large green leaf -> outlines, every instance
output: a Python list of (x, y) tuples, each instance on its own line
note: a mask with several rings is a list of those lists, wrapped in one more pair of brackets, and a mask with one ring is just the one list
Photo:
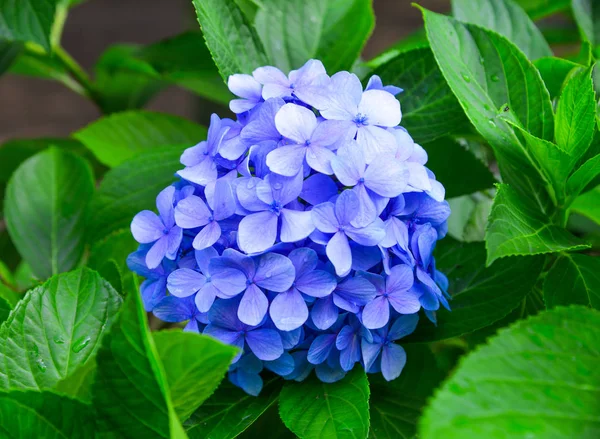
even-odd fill
[(6, 189), (5, 212), (8, 229), (12, 239), (20, 254), (30, 265), (36, 275), (44, 280), (54, 274), (70, 270), (79, 262), (84, 248), (84, 225), (87, 206), (94, 190), (94, 181), (90, 165), (83, 159), (69, 152), (56, 148), (51, 148), (28, 159), (15, 171)]
[(266, 382), (259, 396), (255, 397), (247, 394), (227, 381), (223, 381), (215, 393), (205, 402), (198, 409), (185, 424), (189, 438), (194, 439), (217, 438), (234, 438), (243, 432), (276, 402), (282, 385), (282, 380), (278, 378), (273, 378)]
[(570, 307), (547, 311), (504, 330), (490, 340), (488, 344), (474, 351), (463, 360), (455, 373), (436, 394), (420, 421), (420, 437), (425, 439), (436, 438), (525, 438), (529, 437), (552, 438), (592, 438), (600, 436), (600, 370), (597, 366), (600, 361), (600, 352), (597, 341), (600, 312), (582, 307)]
[(489, 196), (481, 193), (447, 199), (452, 213), (448, 219), (448, 233), (451, 237), (460, 241), (471, 242), (484, 241), (486, 224), (493, 201)]
[(369, 430), (369, 396), (370, 392), (367, 377), (362, 367), (356, 367), (342, 380), (331, 384), (323, 383), (313, 376), (300, 383), (294, 382), (287, 382), (281, 392), (279, 405), (281, 418), (286, 426), (301, 439), (337, 439), (350, 438), (355, 439), (366, 438)]
[(542, 215), (518, 194), (511, 186), (500, 183), (489, 218), (486, 234), (487, 262), (488, 266), (497, 259), (508, 256), (541, 254), (571, 250), (578, 250), (588, 248), (588, 244), (562, 228), (551, 223), (549, 218)]
[(600, 46), (600, 4), (594, 0), (572, 0), (572, 6), (573, 14), (576, 20), (583, 38), (587, 40), (593, 47)]
[(16, 391), (8, 393), (0, 392), (0, 431), (3, 437), (58, 439), (71, 438), (93, 438), (95, 433), (95, 421), (91, 407), (79, 401), (49, 392)]
[(89, 240), (93, 242), (103, 239), (113, 232), (124, 229), (128, 230), (132, 219), (141, 210), (155, 208), (155, 199), (159, 192), (175, 180), (174, 173), (183, 166), (178, 161), (183, 148), (171, 147), (169, 148), (158, 148), (144, 152), (116, 167), (107, 173), (92, 201), (90, 207), (91, 217), (88, 232)]
[(416, 141), (420, 143), (426, 143), (466, 126), (468, 122), (464, 113), (446, 82), (429, 48), (421, 48), (400, 53), (375, 69), (372, 73), (379, 75), (384, 83), (401, 87), (405, 90), (398, 96), (402, 107), (402, 124)]
[(178, 331), (162, 331), (153, 335), (159, 357), (162, 361), (174, 409), (181, 420), (185, 420), (206, 400), (210, 397), (224, 377), (236, 353), (237, 349), (229, 345), (223, 344), (210, 337), (196, 334)]
[(585, 154), (592, 141), (596, 127), (596, 106), (594, 90), (591, 75), (591, 67), (571, 77), (567, 83), (559, 99), (556, 111), (556, 118), (555, 133), (556, 143), (576, 160)]
[(534, 20), (540, 19), (557, 12), (561, 12), (569, 9), (570, 4), (570, 0), (515, 0), (528, 14)]
[(407, 356), (407, 362), (399, 378), (389, 382), (385, 381), (380, 374), (372, 374), (369, 379), (371, 393), (370, 404), (370, 417), (371, 427), (369, 433), (369, 439), (385, 439), (410, 438), (416, 436), (417, 422), (425, 405), (427, 400), (441, 381), (443, 376), (428, 345), (407, 345), (405, 349)]
[(300, 67), (310, 59), (320, 59), (331, 74), (341, 70), (350, 70), (360, 53), (374, 26), (374, 17), (371, 0), (352, 0), (348, 1), (332, 0), (262, 0), (255, 16), (254, 26), (262, 42), (270, 63), (286, 72)]
[(444, 76), (472, 123), (494, 149), (504, 181), (514, 186), (520, 193), (530, 197), (541, 212), (550, 211), (551, 203), (527, 150), (509, 125), (501, 118), (497, 117), (499, 111), (507, 111), (531, 134), (545, 140), (552, 140), (554, 131), (553, 113), (549, 95), (536, 69), (519, 49), (500, 35), (473, 25), (461, 23), (454, 19), (423, 10), (428, 38), (433, 52)]
[(567, 182), (567, 192), (572, 196), (576, 196), (583, 192), (588, 185), (600, 174), (600, 155), (596, 155), (583, 163), (581, 167), (574, 172), (569, 178)]
[(537, 59), (534, 63), (535, 67), (537, 68), (552, 98), (557, 97), (560, 93), (563, 85), (572, 70), (578, 68), (584, 67), (574, 62), (562, 58), (554, 57), (544, 57)]
[(0, 0), (0, 40), (26, 42), (33, 42), (38, 44), (47, 50), (50, 50), (52, 28), (54, 24), (57, 9), (62, 0)]
[(186, 437), (173, 406), (163, 366), (158, 357), (158, 353), (149, 330), (139, 294), (129, 294), (116, 321), (110, 331), (104, 338), (97, 355), (97, 366), (96, 378), (92, 389), (94, 405), (97, 411), (98, 425), (99, 432), (111, 433), (117, 437), (131, 438), (152, 437), (179, 439)]
[(121, 302), (121, 298), (114, 289), (95, 272), (88, 269), (83, 268), (76, 271), (55, 276), (41, 286), (29, 291), (24, 298), (20, 300), (9, 318), (0, 329), (0, 350), (3, 354), (4, 361), (0, 363), (0, 389), (53, 389), (58, 382), (71, 374), (80, 366), (93, 361), (101, 339), (110, 326)]
[(193, 146), (206, 138), (207, 132), (205, 128), (188, 120), (173, 115), (144, 111), (131, 111), (116, 114), (99, 119), (86, 127), (76, 132), (73, 136), (80, 141), (95, 154), (99, 161), (111, 167), (116, 166), (139, 153), (149, 149), (169, 146), (183, 148)]
[(563, 254), (556, 261), (549, 272), (544, 283), (544, 299), (548, 307), (573, 304), (586, 305), (600, 310), (600, 259), (594, 257), (578, 254)]
[(238, 73), (250, 73), (256, 68), (269, 64), (265, 51), (260, 39), (237, 4), (236, 0), (193, 0), (193, 4), (208, 47), (215, 63), (222, 77), (226, 82), (230, 75)]
[(129, 254), (135, 251), (138, 245), (135, 241), (129, 229), (123, 229), (113, 233), (98, 241), (92, 246), (87, 263), (88, 266), (98, 271), (115, 289), (123, 294), (128, 294), (136, 291), (134, 284), (134, 274), (127, 266), (126, 259)]
[(435, 173), (437, 180), (443, 182), (446, 192), (446, 197), (450, 198), (472, 193), (492, 188), (497, 181), (487, 167), (472, 154), (455, 141), (449, 138), (443, 138), (428, 144), (424, 146), (428, 155), (427, 167)]
[(448, 277), (450, 283), (449, 292), (452, 298), (450, 302), (451, 311), (441, 310), (437, 311), (437, 326), (426, 320), (421, 321), (415, 333), (403, 339), (403, 343), (416, 342), (426, 342), (456, 337), (489, 326), (505, 317), (520, 304), (525, 297), (532, 292), (543, 266), (543, 257), (522, 257), (517, 260), (501, 260), (486, 268), (485, 263), (485, 249), (483, 243), (460, 243), (447, 239), (440, 242), (436, 251), (436, 267)]
[(499, 33), (519, 47), (527, 57), (533, 60), (546, 56), (552, 56), (552, 51), (539, 30), (520, 6), (511, 0), (481, 0), (477, 1), (467, 0), (453, 0), (452, 5), (453, 15), (459, 20), (475, 24)]
[(600, 186), (599, 186), (591, 190), (576, 198), (570, 208), (572, 212), (575, 212), (588, 218), (600, 225)]

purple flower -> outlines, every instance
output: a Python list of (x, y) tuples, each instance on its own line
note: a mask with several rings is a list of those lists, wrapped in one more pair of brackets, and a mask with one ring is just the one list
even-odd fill
[(145, 311), (150, 312), (166, 295), (167, 276), (172, 272), (175, 267), (175, 262), (168, 260), (163, 260), (162, 264), (152, 270), (148, 268), (145, 261), (147, 252), (143, 250), (139, 250), (127, 256), (127, 265), (130, 270), (145, 278), (140, 287), (140, 291)]
[(351, 277), (338, 284), (331, 295), (317, 300), (312, 308), (311, 317), (313, 322), (317, 328), (322, 330), (330, 328), (337, 320), (339, 315), (340, 310), (349, 312), (355, 314), (359, 312), (361, 307), (373, 300), (376, 294), (375, 286), (364, 277)]
[(296, 98), (308, 104), (317, 108), (321, 106), (323, 93), (329, 83), (329, 78), (321, 61), (315, 60), (309, 60), (300, 69), (291, 71), (288, 77), (277, 68), (268, 66), (259, 68), (253, 71), (253, 75), (256, 80), (263, 85), (262, 95), (265, 100), (272, 98)]
[(191, 229), (199, 227), (203, 227), (201, 231), (194, 237), (193, 246), (195, 249), (200, 250), (210, 247), (215, 244), (221, 235), (221, 228), (218, 222), (226, 219), (230, 217), (235, 213), (236, 207), (236, 202), (231, 185), (224, 179), (219, 179), (214, 184), (214, 189), (209, 200), (212, 208), (212, 212), (206, 204), (200, 197), (193, 195), (189, 196), (178, 203), (174, 213), (175, 221), (180, 228), (187, 229)]
[(218, 174), (215, 159), (221, 145), (222, 140), (228, 132), (230, 128), (227, 124), (223, 124), (221, 119), (214, 113), (211, 117), (207, 140), (185, 150), (181, 157), (181, 163), (187, 167), (177, 172), (177, 174), (186, 180), (204, 186), (208, 183), (217, 179)]
[(267, 175), (265, 179), (250, 187), (251, 179), (247, 186), (239, 185), (237, 189), (237, 193), (240, 204), (246, 209), (254, 213), (243, 218), (239, 225), (238, 242), (240, 249), (249, 254), (263, 252), (269, 248), (275, 243), (278, 233), (282, 242), (295, 242), (305, 238), (314, 230), (310, 212), (295, 210), (286, 207), (289, 203), (296, 200), (302, 188), (302, 174), (292, 177), (283, 177), (272, 173)]
[(222, 299), (216, 301), (211, 308), (208, 314), (209, 325), (204, 329), (204, 334), (209, 335), (225, 343), (238, 347), (240, 351), (234, 359), (235, 363), (241, 356), (246, 343), (250, 349), (260, 360), (275, 360), (283, 354), (283, 347), (281, 338), (277, 331), (273, 329), (266, 329), (259, 326), (248, 325), (241, 322), (237, 316), (238, 307), (242, 305), (237, 298), (224, 300)]
[(386, 277), (366, 272), (359, 273), (366, 278), (376, 287), (377, 295), (375, 299), (370, 302), (364, 307), (362, 315), (362, 320), (365, 327), (369, 329), (377, 329), (383, 327), (388, 323), (390, 315), (390, 306), (400, 314), (412, 314), (418, 312), (421, 307), (419, 300), (420, 294), (411, 289), (414, 282), (414, 277), (413, 270), (408, 265), (396, 265), (390, 269), (390, 273)]
[(158, 267), (165, 256), (171, 260), (175, 259), (178, 250), (182, 239), (182, 232), (181, 228), (175, 225), (173, 201), (174, 201), (175, 189), (173, 186), (169, 186), (158, 194), (156, 201), (156, 205), (160, 215), (156, 215), (154, 212), (147, 210), (142, 211), (135, 216), (131, 224), (131, 231), (137, 242), (144, 244), (153, 244), (146, 256), (146, 266), (151, 269)]
[(194, 297), (178, 298), (174, 296), (166, 296), (153, 308), (153, 314), (158, 318), (165, 322), (169, 322), (174, 323), (179, 322), (188, 321), (183, 330), (191, 332), (200, 332), (208, 322), (206, 313), (199, 312), (194, 301)]
[(385, 237), (385, 231), (383, 221), (377, 217), (371, 224), (364, 227), (358, 228), (351, 225), (359, 211), (359, 200), (356, 194), (350, 190), (345, 190), (338, 197), (335, 204), (327, 202), (316, 205), (311, 212), (314, 225), (321, 233), (334, 234), (326, 243), (326, 254), (334, 266), (338, 276), (345, 276), (350, 272), (352, 265), (352, 256), (348, 238), (350, 238), (359, 244), (366, 246), (375, 246)]
[(397, 318), (388, 330), (388, 325), (378, 330), (371, 331), (373, 340), (370, 342), (365, 338), (362, 339), (361, 347), (363, 359), (367, 372), (372, 372), (380, 370), (387, 381), (391, 381), (399, 376), (406, 362), (406, 354), (403, 348), (393, 342), (402, 338), (412, 333), (415, 329), (418, 322), (418, 314), (404, 315)]
[(278, 131), (275, 124), (275, 117), (278, 111), (282, 108), (285, 103), (282, 99), (274, 98), (265, 101), (253, 115), (241, 132), (241, 137), (248, 145), (258, 145), (267, 142), (275, 142), (276, 145), (283, 140), (283, 136)]
[(392, 85), (384, 86), (381, 79), (378, 75), (372, 75), (367, 84), (364, 90), (383, 90), (395, 96), (403, 91), (403, 89)]
[(318, 123), (314, 112), (304, 107), (291, 103), (287, 103), (277, 113), (275, 117), (276, 128), (283, 136), (294, 143), (282, 146), (270, 152), (267, 156), (267, 164), (272, 172), (282, 175), (291, 177), (296, 175), (302, 170), (305, 159), (309, 166), (317, 172), (330, 175), (333, 171), (330, 164), (335, 155), (332, 150), (342, 134), (337, 121), (325, 121)]
[(228, 376), (231, 382), (238, 387), (239, 387), (247, 393), (253, 396), (258, 396), (263, 386), (263, 380), (259, 374), (263, 369), (263, 362), (252, 353), (246, 354), (231, 366)]
[(353, 140), (339, 149), (336, 157), (332, 160), (331, 165), (339, 181), (346, 186), (352, 187), (359, 200), (359, 210), (352, 223), (355, 227), (362, 227), (371, 223), (381, 212), (389, 198), (399, 196), (406, 187), (409, 174), (405, 165), (390, 155), (381, 155), (372, 161), (370, 165), (366, 164), (363, 152)]
[(386, 128), (397, 126), (401, 120), (401, 113), (399, 101), (392, 94), (382, 90), (368, 90), (363, 92), (361, 83), (356, 75), (345, 72), (338, 72), (331, 79), (330, 95), (325, 108), (321, 109), (321, 114), (325, 119), (344, 121), (344, 129), (347, 135), (352, 138), (356, 137), (357, 142), (364, 153), (367, 164), (383, 153), (395, 154), (397, 147), (396, 140), (393, 134), (389, 132)]
[(348, 319), (348, 324), (342, 327), (336, 338), (336, 347), (340, 352), (340, 364), (343, 370), (348, 371), (352, 369), (356, 363), (361, 360), (361, 342), (364, 337), (368, 342), (372, 342), (373, 338), (369, 330), (364, 327), (356, 316), (350, 315)]
[(295, 267), (296, 279), (290, 289), (277, 295), (273, 300), (270, 307), (270, 316), (277, 328), (284, 331), (290, 331), (301, 327), (308, 319), (309, 311), (301, 293), (312, 297), (321, 298), (329, 295), (333, 291), (337, 284), (335, 277), (329, 272), (316, 269), (318, 262), (318, 256), (314, 250), (306, 248), (299, 248), (289, 253), (289, 258)]
[(228, 87), (231, 92), (243, 99), (234, 99), (230, 101), (229, 106), (232, 112), (239, 114), (251, 110), (262, 101), (262, 86), (255, 80), (253, 76), (245, 74), (235, 74), (228, 77)]
[(269, 304), (268, 300), (261, 288), (276, 292), (285, 292), (292, 286), (295, 276), (295, 269), (290, 259), (282, 255), (274, 253), (267, 253), (255, 258), (243, 255), (233, 250), (225, 250), (221, 258), (212, 258), (209, 264), (209, 269), (212, 274), (212, 282), (219, 291), (226, 296), (233, 297), (243, 292), (237, 315), (242, 322), (249, 325), (259, 325), (265, 317)]

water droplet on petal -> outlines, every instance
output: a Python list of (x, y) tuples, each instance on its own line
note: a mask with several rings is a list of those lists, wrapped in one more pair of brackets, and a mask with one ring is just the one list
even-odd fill
[(71, 350), (75, 353), (77, 353), (81, 351), (88, 345), (91, 340), (91, 339), (88, 335), (87, 337), (83, 337), (75, 341)]
[(39, 358), (36, 360), (36, 364), (39, 370), (43, 373), (45, 373), (47, 369), (47, 367), (43, 359)]
[(282, 183), (277, 182), (273, 184), (273, 188), (276, 190), (281, 190), (283, 186)]
[(463, 80), (468, 83), (471, 82), (471, 79), (469, 75), (463, 73), (462, 76)]
[(254, 179), (249, 179), (246, 186), (248, 190), (249, 189), (253, 189), (256, 185), (256, 181), (255, 183)]
[(491, 79), (492, 82), (498, 82), (500, 78), (499, 77), (499, 76), (495, 74), (493, 75), (492, 75), (490, 79)]
[(265, 276), (267, 277), (265, 278), (271, 278), (273, 273), (270, 271), (268, 271)]

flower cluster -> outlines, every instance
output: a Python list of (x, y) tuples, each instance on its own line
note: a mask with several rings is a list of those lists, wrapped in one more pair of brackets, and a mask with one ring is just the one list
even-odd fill
[(164, 322), (187, 322), (184, 330), (201, 332), (240, 349), (229, 371), (230, 380), (250, 394), (258, 394), (263, 386), (259, 373), (265, 368), (288, 379), (302, 380), (314, 369), (320, 380), (331, 383), (344, 377), (358, 362), (369, 372), (381, 372), (388, 381), (399, 376), (406, 360), (404, 349), (393, 342), (414, 331), (420, 309), (433, 321), (440, 304), (448, 309), (445, 276), (436, 269), (432, 253), (437, 241), (445, 235), (450, 208), (444, 200), (444, 188), (426, 166), (427, 154), (399, 124), (401, 120), (400, 102), (395, 97), (402, 89), (383, 85), (379, 77), (373, 75), (364, 90), (358, 76), (344, 71), (328, 76), (321, 62), (313, 59), (287, 76), (275, 67), (260, 67), (250, 75), (240, 74), (229, 77), (228, 87), (238, 98), (229, 103), (238, 120), (212, 116), (207, 140), (187, 149), (180, 158), (184, 168), (177, 172), (179, 180), (159, 193), (156, 202), (158, 214), (146, 210), (136, 215), (131, 225), (132, 236), (142, 245), (128, 259), (129, 268), (146, 278), (141, 287), (145, 308)]

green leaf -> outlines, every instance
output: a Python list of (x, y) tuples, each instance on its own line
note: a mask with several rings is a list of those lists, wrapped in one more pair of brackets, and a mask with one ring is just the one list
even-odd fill
[(437, 366), (435, 358), (428, 345), (409, 345), (404, 347), (407, 355), (407, 362), (399, 378), (389, 382), (384, 380), (380, 374), (372, 374), (369, 379), (371, 393), (370, 404), (370, 417), (371, 427), (369, 433), (369, 439), (393, 439), (414, 437), (417, 429), (417, 422), (427, 401), (442, 380), (443, 374)]
[[(7, 320), (12, 309), (12, 308), (8, 301), (4, 299), (4, 298), (0, 296), (0, 324)], [(0, 293), (1, 295), (1, 290), (5, 287), (1, 284), (0, 285)]]
[(281, 418), (286, 426), (295, 434), (302, 439), (318, 438), (319, 439), (366, 438), (369, 430), (369, 384), (363, 368), (356, 367), (341, 381), (329, 384), (321, 382), (314, 375), (302, 382), (286, 382), (280, 396), (279, 408)]
[(426, 439), (435, 438), (462, 439), (514, 437), (567, 438), (592, 438), (600, 435), (600, 370), (597, 366), (600, 360), (597, 339), (597, 329), (600, 325), (600, 312), (576, 306), (544, 312), (501, 331), (486, 344), (465, 357), (454, 374), (435, 395), (420, 422), (420, 437)]
[(92, 393), (92, 387), (95, 375), (96, 367), (96, 361), (89, 361), (84, 364), (79, 366), (75, 371), (62, 380), (57, 383), (54, 390), (59, 393), (67, 395), (78, 399), (87, 403), (91, 403)]
[(358, 57), (374, 26), (374, 17), (371, 0), (352, 0), (348, 1), (330, 0), (261, 0), (254, 22), (254, 26), (262, 42), (270, 63), (286, 72), (300, 67), (310, 59), (320, 59), (331, 74), (341, 70), (350, 70)]
[(596, 155), (585, 162), (570, 176), (567, 182), (567, 192), (572, 196), (576, 196), (583, 192), (588, 185), (600, 174), (600, 155)]
[(591, 75), (591, 67), (571, 77), (567, 83), (559, 99), (556, 111), (556, 118), (555, 133), (556, 143), (576, 160), (585, 154), (592, 141), (596, 125), (595, 115), (596, 109), (595, 95)]
[(530, 197), (542, 213), (551, 210), (551, 204), (528, 152), (509, 125), (501, 118), (497, 117), (499, 109), (507, 111), (531, 134), (545, 140), (552, 140), (554, 129), (552, 105), (547, 91), (536, 69), (519, 49), (503, 37), (491, 31), (468, 24), (463, 24), (451, 18), (423, 10), (427, 34), (433, 52), (444, 76), (471, 121), (478, 131), (493, 147), (504, 181), (514, 186), (520, 193)]
[(23, 48), (22, 43), (18, 43), (5, 41), (0, 40), (0, 75), (10, 68), (15, 59), (19, 56)]
[(532, 291), (543, 266), (543, 257), (522, 257), (517, 260), (512, 259), (496, 261), (491, 267), (485, 267), (485, 249), (483, 243), (458, 243), (447, 238), (438, 244), (436, 251), (436, 267), (448, 277), (450, 283), (448, 291), (452, 298), (450, 302), (451, 311), (441, 310), (437, 312), (437, 327), (428, 321), (422, 321), (414, 333), (404, 339), (402, 343), (419, 342), (428, 342), (456, 337), (489, 326), (505, 317), (520, 304), (525, 297)]
[(583, 194), (576, 198), (570, 208), (571, 212), (574, 212), (584, 216), (600, 225), (600, 185), (594, 189)]
[(88, 241), (95, 242), (101, 240), (113, 232), (124, 229), (129, 229), (132, 218), (141, 210), (155, 208), (155, 199), (159, 192), (175, 180), (174, 173), (183, 166), (178, 162), (184, 148), (170, 147), (145, 151), (107, 172), (92, 201), (90, 208), (91, 216), (88, 231)]
[(537, 20), (558, 12), (561, 12), (569, 9), (570, 5), (570, 0), (517, 0), (515, 1), (525, 10), (532, 19)]
[(215, 63), (225, 83), (230, 75), (238, 73), (245, 73), (249, 74), (256, 68), (269, 64), (265, 51), (260, 39), (234, 0), (193, 0), (193, 4), (208, 47)]
[(99, 422), (98, 429), (101, 433), (111, 433), (118, 437), (136, 438), (145, 437), (154, 437), (180, 439), (186, 436), (174, 410), (164, 370), (147, 324), (146, 317), (139, 294), (129, 294), (116, 321), (109, 332), (104, 338), (97, 355), (97, 369), (95, 382), (92, 388), (93, 400)]
[(584, 67), (574, 62), (562, 58), (552, 57), (538, 58), (534, 63), (535, 66), (538, 70), (550, 94), (551, 98), (556, 98), (560, 93), (563, 85), (572, 70)]
[(453, 140), (449, 138), (444, 138), (425, 145), (424, 147), (428, 155), (427, 167), (433, 171), (439, 181), (443, 182), (446, 192), (446, 197), (451, 198), (492, 188), (497, 181), (487, 167), (470, 152)]
[(539, 30), (520, 6), (511, 0), (480, 0), (475, 2), (471, 0), (453, 0), (452, 5), (453, 14), (458, 20), (475, 24), (494, 31), (502, 35), (519, 47), (528, 58), (532, 60), (547, 56), (552, 56), (551, 49)]
[(600, 309), (600, 260), (594, 257), (578, 254), (562, 254), (556, 261), (548, 273), (544, 285), (544, 300), (549, 308), (561, 305), (579, 304), (589, 306), (596, 309)]
[(128, 255), (136, 250), (138, 245), (133, 238), (130, 229), (123, 229), (112, 233), (92, 246), (87, 264), (91, 268), (96, 270), (118, 291), (124, 294), (128, 294), (136, 291), (133, 272), (127, 267), (126, 260)]
[(448, 219), (448, 234), (453, 238), (460, 241), (471, 242), (484, 241), (486, 224), (493, 201), (492, 199), (485, 195), (480, 193), (448, 199), (452, 214)]
[(282, 385), (282, 380), (278, 378), (273, 378), (266, 382), (259, 396), (255, 397), (249, 395), (226, 380), (222, 381), (216, 392), (205, 402), (199, 408), (185, 424), (189, 438), (194, 439), (217, 438), (234, 438), (243, 432), (276, 402)]
[(572, 8), (573, 14), (578, 25), (583, 39), (587, 40), (593, 47), (600, 46), (600, 5), (594, 0), (572, 0)]
[(37, 438), (52, 439), (75, 438), (93, 438), (95, 422), (91, 407), (79, 401), (49, 392), (15, 391), (8, 393), (0, 392), (0, 429), (5, 437)]
[(70, 270), (80, 261), (84, 247), (84, 225), (87, 206), (94, 191), (94, 180), (90, 165), (83, 159), (69, 152), (54, 147), (30, 157), (15, 171), (6, 189), (5, 212), (8, 229), (11, 237), (21, 256), (30, 264), (33, 271), (39, 278), (45, 279), (55, 274)]
[(404, 91), (398, 95), (402, 109), (402, 124), (409, 132), (416, 142), (425, 143), (446, 135), (466, 126), (468, 122), (464, 113), (446, 82), (429, 48), (422, 48), (408, 51), (399, 54), (378, 67), (372, 73), (380, 76), (384, 84), (391, 84), (403, 87)]
[(205, 139), (207, 134), (206, 128), (185, 119), (173, 115), (144, 111), (131, 111), (111, 115), (100, 119), (73, 134), (74, 137), (80, 141), (95, 154), (99, 161), (111, 167), (117, 166), (126, 160), (145, 150), (161, 147), (179, 147), (181, 152), (183, 148), (192, 146)]
[(552, 224), (549, 218), (544, 216), (519, 196), (513, 188), (505, 184), (500, 183), (488, 221), (488, 227), (486, 232), (487, 266), (497, 259), (508, 256), (544, 254), (569, 250), (579, 250), (589, 248), (589, 244), (560, 227)]
[(211, 396), (222, 380), (238, 350), (230, 345), (223, 344), (210, 337), (188, 332), (174, 331), (161, 331), (153, 334), (158, 356), (162, 360), (174, 410), (182, 421), (186, 420), (199, 406)]
[(15, 308), (10, 317), (0, 328), (0, 349), (5, 359), (0, 365), (0, 389), (51, 389), (80, 366), (93, 361), (101, 339), (112, 323), (114, 315), (120, 306), (121, 299), (117, 292), (95, 272), (88, 269), (83, 268), (72, 272), (54, 276), (44, 284), (28, 292)]
[(50, 50), (51, 42), (51, 34), (58, 6), (62, 0), (21, 0), (17, 1), (9, 0), (0, 0), (0, 40), (15, 42), (33, 42), (38, 44), (48, 51)]

